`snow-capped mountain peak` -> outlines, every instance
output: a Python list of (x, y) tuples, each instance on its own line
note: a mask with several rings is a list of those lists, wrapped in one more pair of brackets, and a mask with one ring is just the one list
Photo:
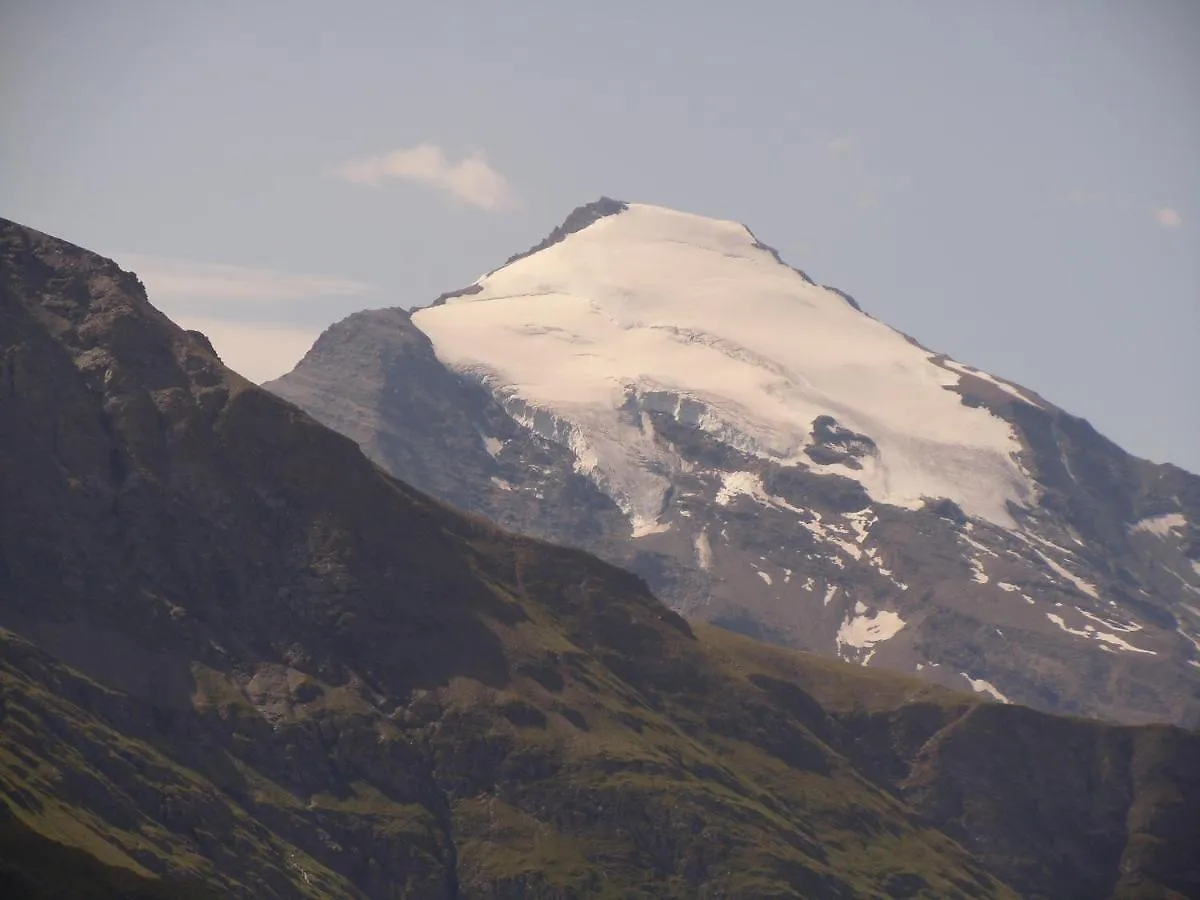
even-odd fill
[(759, 637), (866, 665), (905, 669), (942, 684), (1061, 711), (1110, 715), (1127, 721), (1200, 721), (1200, 477), (1131, 457), (1080, 420), (1022, 387), (935, 353), (860, 311), (854, 300), (792, 268), (743, 225), (604, 198), (576, 209), (542, 241), (471, 284), (415, 311), (389, 309), (356, 313), (323, 334), (297, 369), (270, 387), (353, 439), (393, 474), (445, 500), (532, 535), (587, 549), (640, 575), (675, 611)]
[(966, 405), (955, 390), (966, 373), (855, 308), (838, 292), (818, 285), (783, 263), (743, 225), (641, 204), (611, 204), (609, 211), (530, 255), (517, 258), (443, 303), (414, 312), (413, 321), (431, 340), (439, 359), (450, 368), (483, 381), (516, 419), (574, 451), (579, 467), (619, 504), (638, 532), (654, 530), (678, 460), (654, 435), (645, 411), (667, 413), (745, 452), (781, 463), (839, 474), (858, 481), (876, 501), (914, 509), (933, 498), (949, 498), (969, 515), (1008, 527), (1014, 523), (1008, 505), (1026, 506), (1035, 488), (1016, 460), (1022, 446), (1009, 423), (984, 408)]

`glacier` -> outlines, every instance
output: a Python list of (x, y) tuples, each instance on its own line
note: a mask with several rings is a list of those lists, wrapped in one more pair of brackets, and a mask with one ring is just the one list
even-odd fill
[[(954, 366), (851, 305), (840, 292), (817, 285), (784, 263), (743, 225), (643, 204), (630, 204), (555, 243), (485, 275), (470, 288), (412, 315), (445, 365), (486, 385), (516, 419), (545, 437), (570, 447), (579, 465), (628, 514), (636, 534), (654, 532), (678, 459), (654, 437), (648, 411), (665, 412), (742, 451), (786, 465), (806, 466), (858, 480), (874, 500), (913, 509), (931, 498), (950, 498), (966, 513), (1005, 527), (1015, 526), (1009, 505), (1027, 506), (1036, 490), (1017, 460), (1022, 448), (1009, 423), (982, 408), (966, 406), (954, 389), (970, 369)], [(805, 455), (817, 416), (832, 416), (840, 426), (871, 438), (876, 448), (854, 467), (843, 462), (820, 465)]]

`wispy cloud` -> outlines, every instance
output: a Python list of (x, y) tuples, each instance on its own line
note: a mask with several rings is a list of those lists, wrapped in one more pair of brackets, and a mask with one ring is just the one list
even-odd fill
[(145, 285), (152, 302), (183, 299), (201, 301), (282, 302), (324, 297), (367, 295), (377, 290), (374, 286), (360, 281), (330, 275), (297, 274), (268, 269), (262, 269), (143, 254), (121, 254), (113, 257), (119, 265), (136, 273)]
[(1183, 219), (1180, 213), (1174, 209), (1169, 207), (1161, 207), (1154, 210), (1154, 215), (1155, 219), (1160, 226), (1167, 228), (1180, 228), (1183, 224)]
[(486, 211), (498, 211), (516, 207), (520, 202), (509, 180), (490, 165), (482, 152), (452, 162), (438, 145), (426, 143), (412, 148), (396, 150), (382, 155), (351, 160), (332, 169), (334, 176), (353, 183), (376, 187), (396, 179), (414, 182)]
[(847, 153), (856, 146), (856, 141), (851, 135), (842, 135), (833, 138), (826, 142), (825, 147), (826, 151), (833, 155), (839, 155)]
[(297, 323), (297, 310), (321, 301), (338, 306), (336, 299), (366, 296), (379, 290), (373, 285), (346, 277), (296, 273), (134, 253), (114, 254), (115, 262), (140, 276), (151, 302), (182, 327), (204, 332), (226, 365), (253, 381), (260, 382), (280, 376), (290, 370), (310, 348), (322, 329), (316, 325)]
[(311, 347), (322, 329), (314, 327), (305, 328), (276, 323), (241, 322), (218, 318), (184, 314), (175, 318), (176, 323), (184, 328), (200, 331), (206, 335), (224, 364), (253, 382), (260, 383), (282, 376), (291, 370)]

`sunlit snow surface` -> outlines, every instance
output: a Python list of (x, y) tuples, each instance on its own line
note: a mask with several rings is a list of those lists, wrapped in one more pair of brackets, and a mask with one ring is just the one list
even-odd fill
[(1028, 504), (1033, 488), (1012, 457), (1020, 448), (1007, 423), (981, 408), (966, 407), (952, 390), (961, 375), (931, 362), (931, 355), (895, 331), (854, 309), (838, 294), (808, 282), (760, 247), (745, 226), (643, 205), (631, 205), (626, 211), (599, 220), (566, 239), (480, 279), (481, 290), (414, 313), (413, 322), (431, 338), (439, 358), (451, 368), (484, 381), (515, 419), (574, 451), (580, 468), (621, 505), (639, 533), (655, 530), (667, 487), (680, 462), (655, 439), (646, 410), (666, 412), (744, 451), (786, 464), (813, 465), (803, 453), (815, 417), (824, 414), (875, 441), (880, 452), (857, 470), (839, 464), (820, 467), (860, 481), (877, 501), (914, 508), (926, 497), (950, 497), (968, 514), (1011, 527), (1007, 503)]
[(896, 613), (889, 610), (882, 610), (870, 615), (862, 602), (857, 602), (852, 613), (848, 612), (836, 635), (836, 641), (839, 657), (846, 661), (855, 661), (853, 651), (848, 651), (847, 647), (860, 651), (867, 651), (856, 660), (865, 666), (874, 654), (876, 644), (889, 640), (902, 630), (907, 623)]
[(986, 680), (972, 678), (967, 672), (959, 673), (969, 684), (974, 692), (988, 694), (996, 700), (1003, 703), (1011, 703), (1008, 697), (1001, 692), (992, 684)]
[(1188, 524), (1186, 518), (1178, 513), (1171, 513), (1141, 520), (1134, 525), (1132, 530), (1150, 533), (1160, 537), (1179, 537)]

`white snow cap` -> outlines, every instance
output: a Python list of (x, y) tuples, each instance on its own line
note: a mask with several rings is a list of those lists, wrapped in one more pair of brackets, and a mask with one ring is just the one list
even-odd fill
[[(585, 471), (623, 507), (638, 530), (653, 530), (678, 459), (655, 439), (646, 410), (667, 412), (746, 452), (787, 465), (801, 465), (854, 478), (878, 501), (913, 508), (928, 498), (950, 497), (967, 513), (1010, 528), (1009, 502), (1026, 505), (1034, 488), (1013, 457), (1021, 448), (1008, 423), (982, 408), (967, 407), (952, 390), (961, 374), (932, 363), (933, 355), (777, 260), (744, 225), (633, 203), (547, 247), (482, 277), (475, 290), (414, 313), (413, 322), (429, 336), (442, 363), (484, 381), (512, 414), (545, 436), (571, 447)], [(823, 415), (874, 440), (878, 453), (861, 459), (863, 469), (815, 464), (804, 453), (816, 417)]]

